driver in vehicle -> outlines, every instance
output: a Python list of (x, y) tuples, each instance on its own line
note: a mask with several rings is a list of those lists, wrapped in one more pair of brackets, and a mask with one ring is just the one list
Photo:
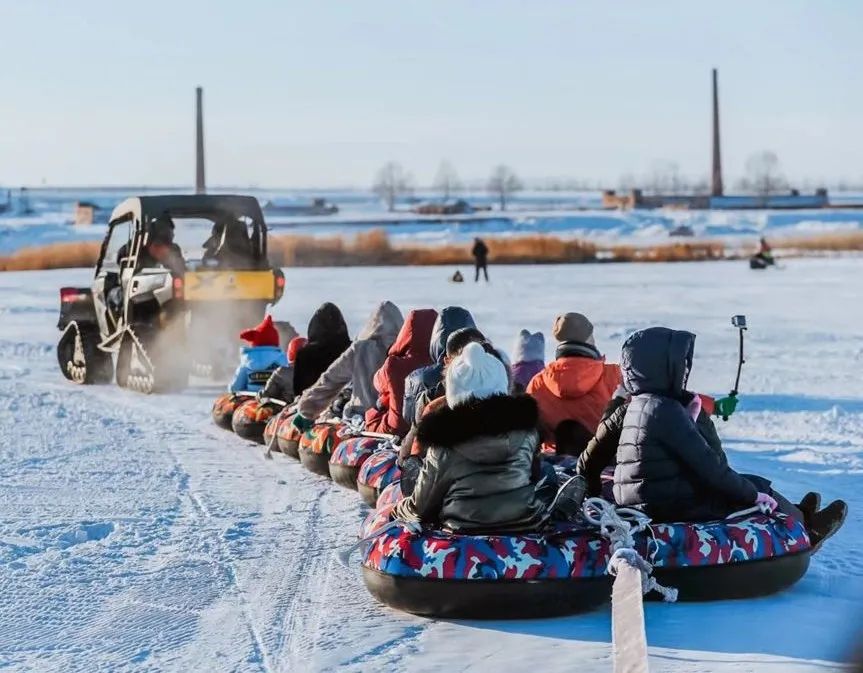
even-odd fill
[(255, 261), (251, 243), (246, 226), (242, 221), (229, 217), (221, 219), (214, 224), (210, 236), (203, 246), (204, 250), (202, 261), (206, 266), (217, 266), (234, 269), (251, 268), (255, 267)]
[[(176, 277), (181, 277), (185, 274), (186, 266), (180, 247), (174, 241), (174, 223), (168, 215), (164, 214), (151, 222), (147, 244), (138, 256), (136, 269), (163, 267), (168, 270)], [(122, 313), (123, 299), (123, 288), (118, 274), (115, 286), (106, 291), (106, 302), (115, 324)], [(121, 269), (128, 261), (130, 242), (123, 245), (117, 253), (117, 262)]]

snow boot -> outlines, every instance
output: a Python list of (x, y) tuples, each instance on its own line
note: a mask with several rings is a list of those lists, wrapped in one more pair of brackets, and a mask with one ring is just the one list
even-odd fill
[(821, 495), (816, 492), (807, 492), (796, 506), (802, 513), (804, 517), (804, 523), (808, 526), (812, 516), (821, 508)]
[(808, 528), (811, 546), (811, 554), (817, 553), (825, 541), (837, 532), (842, 526), (847, 515), (848, 508), (846, 503), (841, 500), (836, 500), (823, 509), (814, 513), (811, 517)]
[(559, 489), (554, 499), (549, 507), (552, 517), (559, 520), (568, 521), (576, 521), (581, 513), (582, 509), (582, 504), (585, 498), (587, 490), (587, 483), (584, 477), (580, 475), (576, 475), (567, 480)]

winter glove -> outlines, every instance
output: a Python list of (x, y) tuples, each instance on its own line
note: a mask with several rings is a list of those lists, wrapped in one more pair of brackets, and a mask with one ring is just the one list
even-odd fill
[(777, 509), (778, 505), (777, 501), (773, 497), (766, 493), (762, 492), (758, 492), (755, 503), (757, 505), (766, 505), (769, 511), (769, 512), (773, 512)]
[(715, 401), (714, 411), (714, 415), (718, 416), (727, 421), (729, 417), (733, 414), (736, 409), (739, 400), (736, 395), (733, 394), (726, 397), (721, 398)]
[(299, 412), (293, 418), (291, 422), (292, 426), (302, 433), (310, 429), (314, 425), (314, 421), (303, 416)]

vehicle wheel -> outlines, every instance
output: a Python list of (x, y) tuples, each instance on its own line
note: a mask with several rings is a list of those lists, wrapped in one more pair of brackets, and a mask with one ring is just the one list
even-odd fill
[(94, 327), (80, 326), (74, 322), (64, 331), (57, 346), (58, 363), (62, 372), (67, 379), (78, 384), (98, 384), (110, 382), (113, 374), (113, 363), (110, 355), (98, 349), (99, 337), (98, 332)]
[(117, 368), (117, 384), (143, 393), (162, 393), (182, 390), (188, 385), (189, 369), (183, 353), (178, 351), (170, 342), (162, 340), (163, 333), (145, 326), (139, 326), (124, 336), (119, 349)]

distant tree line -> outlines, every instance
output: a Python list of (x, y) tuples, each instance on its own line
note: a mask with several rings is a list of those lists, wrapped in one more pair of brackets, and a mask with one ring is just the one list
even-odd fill
[[(512, 168), (504, 164), (495, 166), (486, 182), (467, 185), (462, 181), (453, 165), (444, 159), (438, 169), (431, 187), (445, 204), (469, 187), (472, 192), (484, 190), (496, 199), (500, 210), (505, 210), (514, 194), (523, 189), (525, 185)], [(682, 194), (697, 195), (710, 193), (710, 182), (706, 174), (695, 178), (684, 176), (678, 164), (672, 161), (657, 161), (646, 175), (625, 174), (619, 180), (617, 189), (624, 192), (635, 189), (654, 194)], [(752, 155), (746, 160), (744, 176), (734, 183), (735, 191), (763, 196), (786, 193), (792, 188), (781, 170), (776, 152), (765, 150)], [(392, 212), (398, 200), (412, 196), (414, 192), (414, 179), (399, 163), (391, 161), (385, 164), (378, 172), (372, 189)], [(541, 191), (598, 191), (608, 186), (595, 181), (560, 178), (533, 182), (531, 188)], [(848, 182), (839, 183), (839, 191), (861, 188)], [(818, 185), (807, 182), (800, 186), (807, 191), (813, 191)]]

